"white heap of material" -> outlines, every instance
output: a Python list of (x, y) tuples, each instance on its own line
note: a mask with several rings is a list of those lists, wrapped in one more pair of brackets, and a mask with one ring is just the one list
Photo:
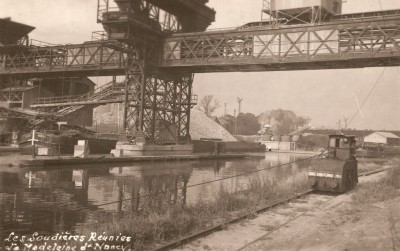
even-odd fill
[(193, 109), (191, 112), (190, 129), (190, 133), (192, 140), (198, 140), (201, 138), (209, 138), (222, 139), (222, 141), (237, 141), (227, 130), (217, 123), (212, 119), (206, 116), (203, 112)]
[[(210, 138), (221, 139), (224, 141), (237, 141), (229, 132), (216, 122), (212, 119), (208, 117), (202, 112), (195, 109), (191, 109), (190, 130), (190, 134), (193, 140), (198, 140), (201, 138)], [(94, 120), (99, 124), (111, 124), (115, 126), (116, 121), (118, 121), (118, 110), (116, 110), (116, 106), (110, 106), (111, 111), (107, 112), (107, 111), (100, 110), (95, 114)]]

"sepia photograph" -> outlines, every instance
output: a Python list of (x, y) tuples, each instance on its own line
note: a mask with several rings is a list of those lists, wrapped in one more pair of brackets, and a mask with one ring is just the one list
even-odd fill
[(0, 251), (280, 251), (400, 251), (400, 0), (0, 0)]

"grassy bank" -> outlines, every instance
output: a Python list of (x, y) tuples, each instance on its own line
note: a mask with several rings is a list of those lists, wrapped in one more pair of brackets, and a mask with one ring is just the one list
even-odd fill
[(230, 219), (242, 214), (251, 212), (259, 208), (287, 198), (291, 198), (294, 194), (305, 191), (310, 187), (305, 176), (293, 177), (285, 181), (280, 181), (270, 180), (266, 178), (253, 178), (249, 181), (248, 185), (240, 190), (231, 191), (225, 187), (221, 185), (218, 191), (215, 192), (213, 200), (201, 200), (196, 203), (189, 205), (170, 205), (166, 198), (157, 198), (158, 202), (157, 205), (169, 205), (155, 208), (150, 206), (150, 202), (143, 206), (142, 210), (138, 213), (131, 213), (126, 215), (122, 218), (106, 218), (95, 224), (85, 225), (84, 229), (79, 230), (80, 233), (89, 232), (94, 229), (98, 232), (106, 232), (109, 234), (117, 234), (121, 233), (132, 237), (132, 248), (135, 250), (145, 250), (153, 248), (158, 244), (161, 244), (181, 238), (195, 232), (206, 229), (214, 225), (223, 223)]
[(384, 203), (385, 210), (380, 212), (386, 219), (380, 222), (376, 218), (375, 220), (379, 223), (375, 223), (386, 227), (387, 229), (382, 230), (383, 236), (378, 237), (376, 243), (382, 242), (389, 243), (392, 251), (400, 250), (400, 220), (398, 210), (398, 199), (400, 196), (400, 159), (393, 159), (385, 166), (391, 168), (381, 179), (359, 185), (358, 187), (352, 196), (352, 198), (358, 208), (369, 207), (376, 203)]
[(352, 197), (355, 202), (361, 204), (378, 202), (388, 200), (400, 195), (400, 159), (393, 159), (389, 161), (387, 166), (391, 168), (385, 175), (382, 179), (375, 181), (359, 185)]
[(367, 161), (363, 162), (364, 161), (359, 161), (358, 164), (358, 173), (361, 174), (367, 172), (381, 170), (383, 166), (381, 165), (385, 163), (384, 161), (380, 162)]

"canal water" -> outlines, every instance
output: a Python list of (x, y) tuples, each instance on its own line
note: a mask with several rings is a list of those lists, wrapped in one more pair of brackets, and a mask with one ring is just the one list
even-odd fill
[(295, 155), (279, 153), (266, 153), (264, 155), (242, 159), (183, 162), (164, 162), (125, 164), (118, 165), (108, 164), (91, 166), (85, 165), (70, 167), (26, 168), (0, 166), (0, 231), (3, 236), (12, 231), (23, 234), (30, 234), (34, 232), (45, 233), (53, 233), (63, 231), (70, 231), (83, 224), (96, 221), (96, 217), (101, 214), (122, 212), (130, 210), (141, 210), (144, 199), (153, 200), (153, 204), (162, 203), (157, 201), (160, 197), (167, 198), (172, 203), (190, 204), (202, 200), (212, 200), (216, 192), (223, 186), (231, 191), (244, 188), (254, 178), (270, 179), (281, 181), (296, 177), (306, 178), (306, 172), (309, 160), (300, 161), (312, 155)]

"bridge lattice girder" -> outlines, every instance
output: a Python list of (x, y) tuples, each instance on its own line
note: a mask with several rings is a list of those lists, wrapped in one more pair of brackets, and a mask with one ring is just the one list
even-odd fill
[(0, 47), (0, 77), (15, 77), (19, 78), (46, 77), (56, 77), (79, 76), (83, 75), (88, 76), (96, 76), (123, 75), (125, 66), (124, 49), (120, 44), (114, 41), (100, 41), (81, 44), (71, 45), (47, 46), (43, 47), (11, 46)]
[(278, 71), (316, 69), (333, 69), (390, 66), (400, 65), (400, 17), (388, 19), (361, 20), (345, 23), (341, 22), (310, 26), (283, 27), (278, 29), (240, 30), (231, 30), (216, 32), (194, 33), (172, 35), (164, 40), (164, 47), (160, 68), (178, 72), (258, 71)]
[[(292, 27), (276, 29), (252, 30), (232, 30), (217, 32), (185, 33), (173, 35), (162, 40), (163, 52), (154, 63), (155, 67), (174, 71), (195, 73), (200, 72), (235, 71), (269, 71), (311, 69), (331, 69), (373, 67), (400, 65), (400, 17), (384, 20), (360, 21), (348, 23), (332, 23), (321, 25)], [(112, 42), (95, 42), (87, 44), (32, 48), (28, 47), (16, 50), (1, 48), (0, 53), (0, 78), (4, 78), (16, 76), (20, 77), (64, 76), (80, 76), (124, 75), (125, 71), (126, 52)]]

